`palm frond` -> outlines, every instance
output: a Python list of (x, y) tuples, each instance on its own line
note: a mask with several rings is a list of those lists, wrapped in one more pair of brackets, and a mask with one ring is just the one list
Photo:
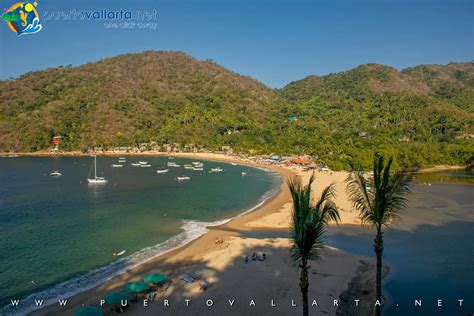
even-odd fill
[(369, 181), (365, 178), (363, 173), (360, 171), (350, 173), (346, 180), (347, 184), (347, 188), (348, 196), (354, 205), (355, 209), (359, 211), (362, 222), (368, 224), (373, 221), (372, 212), (373, 207), (374, 199), (373, 189), (375, 185), (373, 180)]
[(320, 199), (313, 206), (311, 198), (311, 186), (315, 179), (314, 172), (307, 185), (303, 186), (300, 178), (294, 177), (287, 179), (287, 183), (293, 200), (293, 205), (292, 222), (290, 228), (290, 237), (292, 242), (292, 246), (290, 252), (293, 261), (300, 267), (306, 266), (308, 260), (318, 260), (323, 252), (326, 241), (325, 236), (325, 228), (328, 222), (332, 220), (339, 221), (340, 217), (336, 206), (332, 200), (334, 196), (334, 190), (332, 185), (324, 189)]
[(411, 192), (410, 185), (413, 179), (413, 176), (407, 172), (401, 171), (402, 172), (397, 172), (391, 176), (389, 185), (387, 191), (385, 203), (385, 209), (383, 221), (382, 220), (383, 225), (387, 226), (391, 223), (396, 219), (400, 217), (401, 213), (408, 207), (408, 196)]
[(20, 18), (19, 14), (12, 12), (4, 12), (0, 17), (6, 21), (7, 22), (15, 22), (19, 20)]
[(386, 161), (383, 155), (377, 153), (374, 158), (373, 171), (373, 177), (369, 179), (365, 178), (362, 172), (358, 171), (351, 173), (346, 180), (349, 197), (355, 208), (359, 211), (362, 223), (372, 226), (388, 225), (400, 216), (401, 212), (407, 207), (408, 199), (408, 195), (410, 192), (409, 186), (412, 180), (412, 176), (403, 171), (392, 173), (393, 156)]

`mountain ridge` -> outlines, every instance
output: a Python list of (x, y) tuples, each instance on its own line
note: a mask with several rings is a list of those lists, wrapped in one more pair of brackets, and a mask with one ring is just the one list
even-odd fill
[[(310, 76), (290, 83), (282, 89), (272, 89), (248, 76), (243, 76), (208, 60), (202, 61), (181, 52), (163, 51), (148, 51), (141, 53), (120, 55), (75, 67), (60, 67), (27, 73), (15, 79), (0, 81), (0, 151), (33, 151), (51, 148), (52, 135), (65, 136), (62, 146), (64, 150), (84, 150), (96, 146), (106, 147), (127, 146), (150, 142), (192, 144), (215, 150), (225, 145), (241, 152), (295, 154), (305, 153), (341, 169), (350, 161), (356, 160), (367, 166), (367, 154), (380, 149), (399, 157), (403, 166), (423, 166), (438, 163), (463, 163), (473, 155), (471, 147), (474, 95), (474, 63), (451, 63), (447, 65), (420, 65), (399, 71), (392, 67), (376, 64), (365, 64), (344, 72), (318, 76)], [(297, 121), (290, 121), (288, 117), (295, 117)]]

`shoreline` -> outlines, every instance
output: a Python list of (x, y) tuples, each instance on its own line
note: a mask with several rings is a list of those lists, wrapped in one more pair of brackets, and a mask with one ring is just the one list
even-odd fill
[[(48, 151), (24, 152), (0, 152), (0, 158), (29, 157), (89, 157), (93, 155), (108, 157), (118, 157), (122, 156), (126, 157), (141, 156), (173, 157), (194, 158), (192, 157), (208, 160), (214, 160), (226, 162), (232, 162), (249, 165), (258, 165), (250, 161), (239, 157), (238, 154), (231, 155), (220, 152), (167, 152), (148, 150), (149, 151), (137, 152), (123, 152), (109, 151), (85, 153), (81, 151), (63, 151), (55, 153)], [(443, 171), (467, 169), (467, 166), (457, 165), (438, 165), (410, 170), (410, 172), (415, 174), (420, 173), (427, 173)], [(267, 167), (269, 165), (266, 165), (261, 168)]]
[[(221, 239), (225, 245), (237, 243), (240, 247), (247, 246), (251, 238), (242, 237), (242, 233), (250, 231), (257, 231), (264, 229), (276, 231), (286, 227), (277, 227), (263, 223), (258, 224), (262, 219), (274, 216), (284, 208), (292, 200), (284, 181), (280, 185), (279, 190), (265, 200), (263, 204), (250, 211), (241, 213), (222, 224), (205, 227), (208, 231), (199, 237), (187, 243), (139, 264), (135, 267), (89, 289), (75, 294), (68, 298), (68, 307), (59, 307), (57, 303), (31, 311), (28, 315), (51, 315), (61, 312), (68, 313), (83, 305), (97, 305), (99, 300), (107, 292), (120, 289), (120, 286), (129, 281), (139, 281), (138, 277), (157, 270), (164, 272), (160, 267), (170, 261), (177, 262), (186, 262), (186, 266), (193, 266), (202, 261), (203, 253), (216, 253), (215, 239)], [(243, 165), (270, 170), (279, 173), (283, 178), (297, 174), (302, 175), (298, 170), (269, 165), (262, 165), (247, 161), (229, 155), (202, 153), (176, 153), (172, 154), (162, 153), (158, 155), (154, 153), (148, 153), (149, 156), (170, 156), (188, 158), (197, 158), (205, 160), (212, 160)], [(362, 257), (347, 253), (341, 257), (342, 250), (330, 250), (328, 257), (331, 261), (335, 257), (348, 262), (355, 268), (344, 267), (345, 282), (337, 284), (337, 288), (330, 295), (336, 297), (345, 291), (350, 281), (357, 275), (356, 268), (362, 264)], [(288, 248), (288, 238), (278, 242), (280, 248)], [(272, 243), (273, 239), (264, 237), (256, 240), (261, 243)], [(173, 269), (168, 273), (172, 275), (173, 280), (177, 279), (177, 275), (173, 275)], [(282, 260), (290, 259), (287, 253)], [(318, 269), (328, 266), (323, 263)], [(299, 290), (297, 283), (291, 284)], [(111, 155), (120, 157), (123, 153)], [(300, 299), (299, 295), (294, 299)], [(145, 154), (141, 153), (136, 156), (143, 155)], [(336, 312), (327, 310), (331, 313)]]
[[(117, 275), (93, 287), (74, 294), (68, 298), (70, 299), (87, 295), (91, 291), (125, 274), (129, 274), (145, 265), (150, 265), (157, 261), (165, 260), (182, 252), (187, 252), (192, 248), (195, 243), (213, 243), (216, 238), (222, 239), (235, 235), (224, 233), (227, 229), (238, 229), (242, 231), (247, 231), (251, 229), (244, 224), (255, 219), (272, 213), (271, 210), (279, 207), (281, 200), (289, 198), (289, 195), (282, 197), (281, 194), (285, 187), (285, 183), (283, 180), (278, 189), (274, 190), (273, 194), (254, 205), (231, 217), (222, 220), (216, 221), (216, 223), (224, 221), (224, 223), (214, 225), (206, 226), (207, 232), (194, 239), (165, 251), (165, 252), (149, 259), (128, 270)], [(291, 170), (282, 170), (283, 168), (272, 166), (265, 166), (247, 161), (243, 161), (231, 156), (216, 154), (211, 156), (207, 153), (178, 153), (171, 155), (166, 154), (158, 155), (150, 153), (147, 156), (170, 156), (184, 158), (198, 158), (202, 160), (213, 161), (217, 161), (229, 163), (235, 163), (278, 173), (283, 178), (292, 174)], [(28, 312), (28, 315), (40, 315), (44, 313), (48, 314), (50, 308), (54, 308), (55, 300), (52, 304), (46, 305), (39, 309)], [(88, 156), (90, 155), (72, 155), (68, 154), (64, 157)], [(219, 237), (213, 237), (218, 233)], [(137, 156), (131, 154), (127, 156)], [(114, 157), (120, 155), (110, 155)], [(74, 308), (81, 307), (79, 305)]]

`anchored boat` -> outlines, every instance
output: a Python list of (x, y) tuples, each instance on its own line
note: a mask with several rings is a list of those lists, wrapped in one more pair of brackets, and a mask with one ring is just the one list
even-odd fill
[(98, 177), (97, 174), (97, 157), (98, 156), (94, 155), (94, 178), (88, 178), (87, 180), (89, 184), (104, 184), (108, 183), (108, 179), (107, 181), (104, 177)]

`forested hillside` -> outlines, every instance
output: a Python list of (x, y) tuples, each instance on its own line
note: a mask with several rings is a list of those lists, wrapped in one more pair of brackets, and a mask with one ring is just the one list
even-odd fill
[[(291, 104), (292, 115), (299, 117), (293, 128), (300, 134), (303, 129), (306, 137), (313, 145), (321, 159), (333, 161), (341, 167), (352, 159), (362, 165), (367, 166), (373, 151), (384, 150), (396, 156), (399, 163), (405, 166), (423, 166), (441, 163), (454, 164), (461, 164), (473, 156), (473, 147), (474, 63), (453, 63), (445, 66), (429, 65), (406, 69), (400, 72), (390, 67), (374, 64), (362, 65), (347, 72), (332, 74), (322, 77), (311, 76), (288, 85), (278, 92)], [(295, 136), (291, 138), (298, 139), (303, 135)]]
[(367, 167), (374, 151), (381, 150), (394, 154), (402, 166), (426, 166), (436, 164), (463, 164), (473, 156), (474, 63), (454, 63), (447, 65), (424, 65), (399, 71), (387, 66), (372, 64), (362, 65), (346, 72), (319, 77), (313, 76), (294, 82), (279, 90), (273, 90), (251, 78), (239, 75), (210, 61), (200, 61), (179, 52), (151, 52), (123, 55), (76, 67), (63, 67), (28, 73), (16, 79), (0, 81), (0, 151), (33, 151), (51, 148), (52, 135), (61, 135), (65, 137), (62, 145), (64, 150), (85, 150), (94, 146), (109, 148), (120, 146), (132, 146), (144, 142), (193, 144), (214, 150), (226, 144), (241, 152), (290, 154), (310, 154), (335, 168), (344, 168), (352, 161)]

